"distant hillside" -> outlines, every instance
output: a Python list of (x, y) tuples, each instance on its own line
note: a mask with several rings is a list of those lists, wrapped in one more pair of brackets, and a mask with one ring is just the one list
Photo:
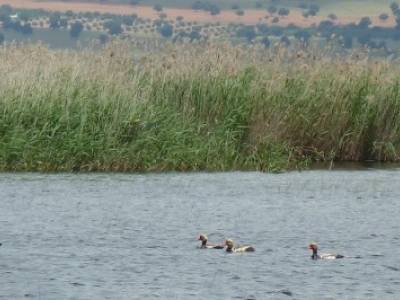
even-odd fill
[[(367, 10), (374, 9), (378, 6), (385, 7), (395, 1), (389, 0), (63, 0), (63, 2), (76, 2), (83, 3), (87, 2), (111, 4), (122, 4), (145, 5), (154, 6), (152, 5), (159, 4), (166, 7), (185, 8), (190, 8), (197, 2), (209, 3), (216, 5), (222, 9), (230, 9), (237, 6), (244, 9), (255, 8), (261, 9), (266, 8), (271, 5), (291, 7), (300, 7), (305, 5), (316, 4), (322, 7), (335, 7), (339, 5), (343, 7), (343, 9), (350, 9), (350, 12), (354, 6), (359, 7), (357, 6), (363, 7)], [(44, 0), (48, 2), (53, 0)]]
[[(312, 6), (316, 6), (319, 8), (317, 14), (325, 17), (333, 14), (346, 17), (356, 17), (360, 18), (366, 16), (377, 17), (383, 13), (390, 13), (389, 7), (391, 3), (400, 1), (392, 0), (61, 0), (66, 4), (70, 3), (117, 4), (127, 4), (133, 6), (149, 6), (153, 7), (157, 5), (162, 8), (192, 8), (198, 6), (208, 7), (217, 11), (222, 10), (241, 10), (256, 9), (262, 11), (267, 11), (270, 7), (280, 8), (284, 7), (303, 11)], [(42, 3), (47, 1), (52, 2), (54, 0), (41, 0)]]
[(81, 33), (93, 33), (89, 38), (95, 38), (102, 44), (118, 36), (138, 42), (138, 38), (150, 43), (168, 40), (173, 41), (231, 41), (235, 43), (260, 44), (267, 48), (273, 45), (280, 44), (288, 47), (293, 43), (299, 43), (303, 46), (313, 43), (319, 46), (326, 44), (335, 45), (341, 50), (363, 47), (388, 55), (394, 54), (396, 49), (400, 49), (400, 6), (396, 4), (388, 5), (365, 1), (349, 1), (343, 6), (340, 1), (331, 2), (323, 6), (315, 3), (301, 3), (294, 7), (283, 5), (276, 0), (265, 8), (262, 3), (257, 2), (257, 8), (242, 8), (237, 4), (229, 9), (220, 8), (214, 2), (196, 1), (190, 8), (176, 7), (169, 7), (158, 4), (152, 6), (148, 3), (128, 4), (110, 3), (113, 1), (89, 2), (73, 0), (44, 1), (32, 0), (0, 0), (0, 43), (16, 40), (44, 40), (43, 35), (52, 30), (62, 31), (72, 45), (76, 45)]
[(267, 0), (40, 0), (0, 0), (0, 5), (6, 4), (19, 9), (42, 9), (49, 11), (97, 12), (105, 14), (128, 15), (134, 14), (140, 17), (155, 20), (162, 15), (171, 20), (182, 18), (189, 22), (209, 23), (210, 22), (256, 24), (260, 22), (264, 22), (268, 19), (267, 23), (283, 26), (287, 26), (292, 24), (303, 27), (313, 26), (327, 19), (334, 20), (338, 24), (358, 23), (364, 17), (370, 17), (373, 26), (392, 27), (396, 23), (390, 8), (391, 0), (338, 0), (334, 1), (328, 0)]
[[(143, 5), (147, 5), (152, 6), (158, 4), (166, 7), (183, 8), (190, 8), (197, 2), (209, 3), (216, 5), (222, 9), (229, 9), (236, 5), (242, 8), (261, 8), (264, 6), (265, 8), (269, 5), (273, 4), (278, 5), (292, 6), (300, 3), (305, 1), (289, 0), (281, 0), (283, 1), (275, 0), (210, 0), (64, 0), (64, 2), (78, 2), (82, 3), (87, 2), (99, 3), (112, 4), (122, 4)], [(328, 2), (325, 0), (321, 0), (318, 2)], [(51, 1), (53, 0), (46, 0)]]

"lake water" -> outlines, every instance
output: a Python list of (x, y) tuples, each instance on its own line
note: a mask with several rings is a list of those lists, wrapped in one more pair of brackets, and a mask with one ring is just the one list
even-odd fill
[[(114, 174), (0, 174), (0, 260), (0, 299), (262, 299), (400, 299), (400, 169), (387, 170), (290, 172), (281, 174), (241, 173), (214, 173), (130, 175)], [(198, 250), (198, 233), (207, 233), (211, 242), (219, 243), (230, 237), (240, 244), (250, 244), (256, 248), (256, 253), (228, 254), (221, 250)], [(322, 252), (334, 251), (351, 257), (333, 261), (312, 261), (307, 246), (310, 241), (318, 242)]]

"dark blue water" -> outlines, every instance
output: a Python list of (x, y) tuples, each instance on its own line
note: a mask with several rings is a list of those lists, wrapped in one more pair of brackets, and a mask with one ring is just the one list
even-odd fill
[[(244, 299), (400, 299), (400, 170), (369, 170), (365, 171), (323, 171), (295, 172), (278, 175), (255, 173), (129, 175), (107, 174), (83, 175), (0, 174), (0, 260), (0, 299)], [(230, 237), (240, 244), (252, 244), (256, 249), (255, 253), (229, 255), (220, 250), (202, 250), (196, 248), (198, 233), (208, 233), (211, 242), (219, 243)], [(321, 250), (338, 252), (345, 255), (362, 257), (331, 261), (311, 261), (307, 244), (312, 241), (318, 242)]]

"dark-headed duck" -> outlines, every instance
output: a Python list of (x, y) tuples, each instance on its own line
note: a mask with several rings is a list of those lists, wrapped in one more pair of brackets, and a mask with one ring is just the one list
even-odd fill
[(225, 247), (222, 245), (215, 245), (208, 243), (208, 237), (204, 234), (200, 234), (198, 238), (199, 241), (201, 241), (201, 245), (200, 248), (205, 249), (222, 249)]
[(254, 252), (255, 250), (255, 248), (251, 246), (245, 246), (235, 247), (233, 240), (229, 239), (225, 240), (226, 251), (230, 253), (234, 253), (249, 252)]
[(308, 248), (313, 251), (312, 252), (311, 259), (315, 260), (322, 259), (330, 260), (344, 258), (344, 256), (339, 254), (327, 254), (329, 253), (322, 254), (318, 254), (318, 245), (315, 243), (311, 243)]

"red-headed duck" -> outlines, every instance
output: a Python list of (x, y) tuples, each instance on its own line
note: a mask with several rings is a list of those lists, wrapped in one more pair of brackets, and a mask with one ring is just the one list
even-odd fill
[(230, 253), (234, 253), (249, 252), (254, 252), (255, 250), (255, 248), (251, 246), (243, 246), (235, 247), (233, 240), (229, 239), (225, 240), (226, 251)]
[(318, 254), (318, 245), (315, 243), (311, 243), (308, 248), (313, 251), (312, 252), (311, 259), (315, 260), (322, 259), (330, 260), (344, 258), (344, 256), (339, 254), (332, 254), (326, 253), (322, 254)]

